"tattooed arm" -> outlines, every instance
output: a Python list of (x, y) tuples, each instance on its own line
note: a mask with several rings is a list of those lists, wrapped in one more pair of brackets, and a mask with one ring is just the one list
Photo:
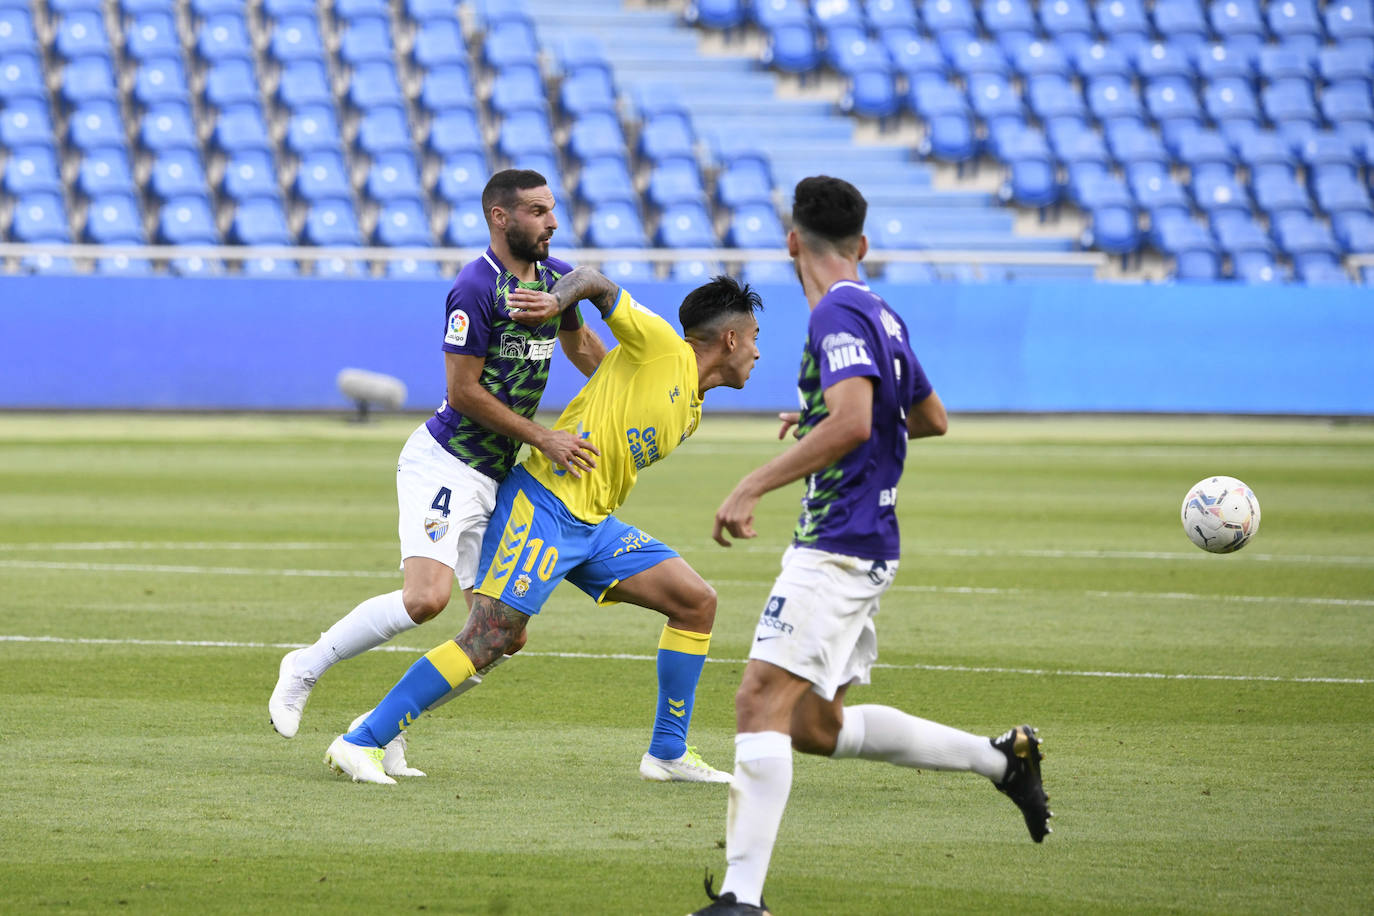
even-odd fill
[(513, 289), (508, 297), (508, 305), (513, 309), (512, 316), (516, 321), (529, 326), (536, 326), (545, 322), (575, 302), (585, 299), (593, 303), (604, 317), (613, 309), (620, 287), (596, 270), (585, 266), (579, 266), (556, 282), (551, 291), (547, 292), (525, 289)]

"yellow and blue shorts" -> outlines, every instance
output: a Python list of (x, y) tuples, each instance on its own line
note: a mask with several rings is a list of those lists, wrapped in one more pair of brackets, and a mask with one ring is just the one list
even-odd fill
[(605, 594), (620, 581), (679, 555), (676, 551), (635, 527), (610, 516), (594, 525), (575, 517), (561, 501), (518, 465), (499, 487), (495, 506), (482, 543), (474, 590), (529, 615), (537, 614), (558, 583), (565, 578), (599, 603), (608, 603)]

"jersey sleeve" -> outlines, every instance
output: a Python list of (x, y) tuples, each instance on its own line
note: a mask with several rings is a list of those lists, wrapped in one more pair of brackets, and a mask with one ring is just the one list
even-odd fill
[(833, 303), (828, 307), (819, 307), (812, 312), (809, 329), (809, 338), (815, 349), (814, 355), (819, 371), (820, 389), (824, 390), (845, 379), (858, 376), (877, 377), (880, 371), (874, 362), (875, 354), (882, 352), (874, 336), (874, 328), (858, 312)]
[(681, 339), (671, 325), (664, 319), (638, 303), (622, 288), (618, 293), (615, 304), (605, 319), (606, 324), (622, 348), (624, 356), (636, 362), (642, 362), (675, 350), (681, 343)]
[(442, 348), (445, 352), (465, 355), (484, 356), (488, 354), (492, 323), (493, 294), (489, 286), (469, 283), (461, 277), (450, 290), (446, 302), (446, 317), (445, 332)]

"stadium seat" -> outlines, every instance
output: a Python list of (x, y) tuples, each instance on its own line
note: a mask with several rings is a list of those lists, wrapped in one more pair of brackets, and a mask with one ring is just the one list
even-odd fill
[(1134, 252), (1140, 247), (1140, 235), (1137, 215), (1133, 206), (1117, 206), (1113, 205), (1089, 209), (1090, 223), (1084, 237), (1084, 246), (1098, 249), (1108, 254), (1125, 257)]
[(873, 69), (858, 72), (852, 77), (849, 87), (840, 102), (841, 110), (859, 117), (882, 120), (895, 116), (901, 110), (901, 101), (893, 73), (886, 70)]
[(387, 18), (363, 17), (349, 21), (344, 27), (338, 50), (340, 58), (346, 63), (355, 66), (369, 61), (391, 62), (394, 58), (389, 26)]
[(1059, 74), (1047, 74), (1031, 78), (1028, 82), (1026, 90), (1026, 99), (1031, 110), (1043, 121), (1065, 118), (1081, 120), (1087, 116), (1087, 110), (1081, 95), (1068, 79)]
[(78, 171), (77, 186), (81, 193), (90, 198), (114, 195), (134, 196), (133, 178), (126, 152), (121, 148), (106, 148), (87, 151), (83, 157)]
[(1213, 80), (1205, 85), (1203, 92), (1204, 105), (1210, 118), (1220, 125), (1230, 121), (1239, 121), (1254, 125), (1259, 121), (1259, 109), (1248, 81), (1237, 78), (1227, 77)]
[(436, 185), (436, 189), (439, 196), (450, 203), (480, 195), (489, 176), (489, 171), (485, 154), (481, 152), (456, 153), (441, 162)]
[(1153, 32), (1140, 0), (1099, 0), (1095, 6), (1094, 15), (1099, 31), (1117, 47), (1138, 47), (1146, 44)]
[(1263, 81), (1270, 83), (1292, 79), (1310, 81), (1316, 77), (1315, 60), (1301, 50), (1288, 46), (1262, 46), (1257, 57), (1258, 71)]
[(337, 17), (346, 21), (364, 17), (385, 17), (390, 15), (390, 9), (387, 0), (337, 0), (334, 4), (334, 12)]
[(1128, 122), (1110, 126), (1106, 133), (1107, 142), (1115, 161), (1125, 166), (1146, 162), (1165, 164), (1170, 162), (1171, 158), (1157, 132), (1137, 122)]
[(1039, 5), (1038, 14), (1043, 30), (1060, 46), (1070, 50), (1091, 43), (1096, 30), (1087, 3), (1082, 0), (1047, 0)]
[(243, 9), (242, 3), (234, 0), (191, 0), (191, 10), (198, 17), (204, 19), (223, 14), (241, 13)]
[(669, 269), (668, 281), (694, 286), (699, 285), (724, 272), (723, 267), (718, 261), (694, 260), (674, 261)]
[[(294, 110), (308, 106), (333, 104), (334, 98), (324, 62), (317, 59), (303, 58), (290, 61), (283, 66), (276, 91), (277, 97), (287, 109)], [(251, 83), (246, 87), (236, 86), (225, 76), (221, 85), (214, 90), (216, 94), (236, 95), (241, 91), (256, 93), (256, 87)], [(207, 97), (214, 77), (213, 72), (207, 80)], [(245, 67), (248, 62), (230, 62)]]
[[(223, 110), (218, 117), (212, 135), (214, 145), (229, 155), (252, 150), (270, 152), (272, 144), (261, 109), (256, 104), (239, 104)], [(189, 135), (189, 142), (185, 142), (178, 129), (169, 132), (160, 120), (154, 123), (160, 137), (155, 143), (149, 139), (147, 122), (145, 117), (145, 145), (152, 149), (169, 149), (175, 139), (177, 145), (195, 149), (194, 132)]]
[(745, 160), (722, 169), (717, 176), (716, 185), (716, 198), (720, 204), (732, 210), (742, 206), (757, 204), (772, 204), (772, 182), (766, 167), (755, 161)]
[(275, 21), (280, 21), (289, 16), (310, 15), (315, 15), (317, 8), (315, 0), (263, 0), (263, 12)]
[(690, 0), (683, 14), (686, 22), (691, 25), (724, 31), (734, 30), (743, 25), (747, 17), (746, 8), (748, 4), (745, 0)]
[(1333, 233), (1344, 251), (1350, 253), (1369, 254), (1374, 253), (1374, 216), (1367, 212), (1358, 212), (1338, 213), (1331, 218)]
[(112, 62), (106, 57), (86, 57), (71, 61), (64, 66), (60, 79), (60, 96), (72, 107), (95, 101), (116, 101), (118, 97)]
[(555, 150), (552, 131), (547, 118), (544, 114), (532, 111), (514, 113), (504, 120), (498, 141), (498, 150), (509, 158), (514, 159), (529, 155), (555, 155)]
[[(1014, 48), (1009, 55), (1012, 69), (1021, 76), (1026, 79), (1049, 74), (1060, 75), (1067, 73), (1070, 69), (1067, 57), (1057, 44), (1037, 40), (1023, 43)], [(1008, 0), (997, 0), (997, 2), (1008, 2)]]
[(216, 14), (205, 20), (198, 31), (196, 41), (196, 48), (202, 58), (211, 62), (226, 58), (252, 59), (252, 47), (245, 21), (241, 12)]
[(152, 162), (148, 185), (155, 196), (164, 201), (182, 197), (204, 196), (207, 189), (206, 177), (199, 152), (187, 149), (172, 149), (160, 152)]
[(1327, 176), (1318, 175), (1313, 184), (1314, 196), (1320, 209), (1332, 217), (1349, 213), (1372, 213), (1369, 190), (1354, 176), (1339, 171)]
[(303, 241), (310, 245), (330, 247), (357, 246), (362, 238), (353, 206), (345, 199), (325, 199), (312, 204), (307, 209), (304, 228)]
[(223, 262), (217, 259), (210, 259), (194, 256), (183, 258), (176, 258), (171, 260), (168, 266), (173, 275), (181, 277), (204, 278), (219, 276), (225, 274), (225, 268)]
[(429, 70), (436, 67), (459, 66), (466, 68), (468, 61), (466, 46), (457, 19), (439, 18), (421, 21), (418, 25), (411, 54), (416, 64)]
[(1374, 10), (1366, 0), (1344, 0), (1338, 3), (1329, 3), (1325, 6), (1323, 15), (1326, 34), (1340, 40), (1359, 39), (1374, 39)]
[(672, 159), (658, 164), (651, 170), (646, 196), (651, 203), (660, 208), (668, 208), (680, 204), (696, 204), (705, 207), (705, 192), (700, 173), (695, 162), (681, 159)]
[(1008, 80), (999, 75), (982, 75), (968, 78), (968, 94), (972, 109), (990, 128), (1002, 121), (1023, 125), (1025, 120), (1022, 108), (1020, 95)]
[(585, 114), (596, 112), (615, 114), (616, 110), (615, 92), (609, 73), (599, 68), (585, 68), (570, 74), (564, 79), (559, 89), (560, 104), (564, 112), (575, 118)]
[(352, 193), (347, 170), (340, 152), (336, 150), (317, 150), (302, 157), (294, 182), (295, 191), (304, 201), (313, 202), (331, 199), (347, 199)]
[(55, 27), (54, 50), (63, 60), (72, 61), (86, 57), (95, 57), (108, 60), (111, 52), (102, 13), (94, 11), (75, 11), (59, 17)]
[(495, 25), (488, 31), (481, 44), (483, 60), (490, 66), (498, 71), (510, 67), (535, 68), (539, 66), (539, 45), (532, 27), (523, 22), (513, 21)]
[(38, 42), (34, 29), (30, 11), (26, 2), (23, 7), (7, 8), (0, 8), (0, 60), (13, 53), (34, 54), (38, 51)]
[(1352, 178), (1356, 177), (1361, 165), (1353, 143), (1346, 137), (1338, 133), (1328, 131), (1315, 134), (1302, 145), (1298, 152), (1302, 161), (1315, 175), (1325, 171), (1336, 170)]
[(820, 66), (821, 56), (814, 33), (809, 25), (785, 24), (773, 28), (769, 34), (768, 43), (761, 57), (761, 62), (766, 66), (774, 67), (784, 73), (805, 74), (815, 70)]
[(749, 11), (753, 20), (757, 25), (766, 30), (786, 24), (812, 26), (812, 22), (809, 4), (804, 0), (757, 0), (751, 4)]
[(22, 52), (0, 56), (0, 102), (11, 103), (24, 99), (45, 100), (47, 95), (42, 66), (35, 53)]
[(123, 193), (106, 194), (91, 199), (88, 206), (85, 233), (88, 240), (95, 244), (115, 245), (120, 244), (143, 244), (144, 234), (138, 205), (130, 190)]
[(1197, 74), (1204, 82), (1224, 79), (1253, 80), (1255, 76), (1255, 70), (1252, 49), (1239, 46), (1230, 46), (1220, 43), (1200, 46), (1194, 51), (1194, 64)]
[(300, 157), (318, 151), (334, 150), (341, 147), (341, 138), (333, 106), (311, 105), (292, 112), (288, 119), (285, 137), (286, 148)]
[[(68, 140), (75, 147), (82, 150), (105, 148), (125, 148), (126, 143), (118, 108), (111, 102), (93, 102), (84, 105), (72, 112), (68, 125)], [(51, 142), (51, 127), (45, 133), (45, 142)], [(46, 111), (43, 116), (46, 120)]]
[(1329, 85), (1340, 85), (1350, 81), (1368, 87), (1374, 78), (1374, 46), (1352, 42), (1327, 46), (1319, 49), (1318, 68), (1322, 80)]
[(209, 202), (204, 197), (184, 197), (170, 200), (160, 208), (158, 224), (160, 240), (171, 245), (218, 245), (219, 239)]
[(281, 18), (271, 32), (269, 50), (272, 57), (284, 63), (303, 60), (322, 61), (325, 56), (325, 49), (316, 18), (312, 15), (294, 15)]
[(118, 255), (110, 257), (97, 259), (94, 265), (94, 270), (96, 274), (104, 276), (147, 276), (153, 273), (152, 263), (144, 258), (131, 258), (126, 255)]
[(39, 193), (60, 194), (63, 187), (55, 154), (49, 146), (31, 146), (12, 150), (3, 172), (3, 190), (10, 195), (16, 197)]
[(388, 61), (369, 61), (355, 66), (347, 84), (347, 96), (349, 103), (358, 109), (366, 110), (381, 106), (404, 107), (405, 99), (394, 65)]
[(684, 115), (673, 113), (666, 113), (655, 116), (641, 124), (638, 151), (652, 162), (657, 162), (675, 158), (695, 159), (695, 139), (689, 118)]
[(638, 211), (634, 205), (612, 202), (593, 209), (585, 233), (587, 241), (593, 248), (647, 248), (647, 241)]
[[(1369, 88), (1358, 84), (1345, 84), (1331, 87), (1322, 93), (1321, 104), (1322, 113), (1327, 120), (1338, 127), (1345, 123), (1365, 123), (1374, 122), (1374, 105)], [(1309, 111), (1304, 110), (1302, 114), (1307, 115)], [(1310, 103), (1310, 93), (1306, 99)]]
[(273, 157), (268, 151), (255, 149), (248, 149), (234, 154), (225, 165), (222, 187), (225, 194), (233, 200), (241, 202), (261, 198), (278, 198), (280, 194)]
[(286, 217), (279, 199), (259, 197), (254, 199), (242, 201), (236, 206), (230, 229), (230, 241), (239, 244), (257, 246), (285, 246), (293, 244), (293, 239), (287, 225)]
[(461, 248), (483, 248), (487, 246), (489, 238), (489, 232), (484, 216), (480, 198), (472, 198), (455, 205), (451, 208), (446, 228), (445, 240), (450, 245)]
[(907, 76), (909, 82), (913, 83), (923, 77), (932, 76), (943, 79), (948, 73), (948, 61), (937, 43), (912, 32), (894, 32), (882, 35), (882, 39), (887, 47), (895, 69)]
[(656, 242), (663, 247), (674, 248), (707, 248), (716, 245), (711, 219), (702, 203), (680, 202), (668, 206), (661, 215), (655, 237)]
[(494, 112), (502, 116), (529, 111), (544, 113), (548, 109), (547, 92), (538, 69), (532, 66), (510, 66), (498, 71), (492, 83), (489, 101)]
[(1089, 109), (1098, 120), (1105, 122), (1117, 119), (1140, 121), (1144, 116), (1139, 96), (1129, 80), (1121, 77), (1104, 76), (1090, 80), (1085, 88), (1085, 96)]
[(1286, 166), (1259, 166), (1252, 171), (1252, 183), (1256, 206), (1270, 217), (1289, 212), (1311, 213), (1311, 205), (1307, 193)]
[(271, 278), (294, 277), (299, 276), (300, 272), (295, 261), (267, 257), (246, 259), (242, 264), (241, 271), (243, 276), (257, 278)]
[(870, 24), (880, 32), (896, 28), (904, 28), (915, 29), (918, 23), (917, 14), (913, 0), (865, 0), (865, 13)]
[(370, 109), (364, 112), (359, 122), (355, 143), (360, 150), (374, 156), (392, 152), (411, 153), (413, 149), (410, 127), (405, 110), (401, 107), (388, 106)]
[(1217, 214), (1228, 211), (1236, 211), (1249, 215), (1251, 205), (1249, 197), (1231, 169), (1223, 167), (1214, 167), (1201, 172), (1195, 172), (1192, 178), (1192, 194), (1199, 208), (1208, 214), (1209, 218), (1215, 219)]
[(485, 155), (486, 147), (481, 128), (474, 111), (462, 109), (442, 111), (431, 122), (427, 144), (431, 150), (442, 158), (448, 158), (457, 154), (469, 153)]
[(413, 258), (406, 258), (397, 260), (387, 261), (386, 276), (393, 279), (427, 280), (438, 280), (443, 279), (439, 263), (431, 260), (417, 260)]
[(173, 17), (166, 13), (146, 13), (135, 18), (129, 26), (126, 33), (126, 50), (131, 57), (140, 61), (156, 58), (167, 58), (180, 59), (182, 52)]
[(1265, 166), (1280, 166), (1291, 174), (1293, 169), (1294, 159), (1291, 147), (1286, 140), (1273, 130), (1264, 130), (1246, 134), (1239, 139), (1235, 147), (1237, 158), (1253, 172)]
[(69, 258), (44, 254), (33, 256), (27, 256), (21, 259), (21, 267), (24, 272), (42, 275), (69, 275), (77, 273), (74, 262)]
[[(185, 102), (189, 100), (189, 87), (180, 60), (176, 58), (154, 58), (145, 60), (136, 69), (133, 87), (133, 98), (145, 108), (165, 102)], [(248, 82), (249, 88), (256, 88), (251, 78)]]
[(587, 162), (600, 158), (624, 159), (627, 155), (626, 141), (618, 119), (614, 114), (605, 111), (586, 114), (572, 124), (569, 136), (568, 151), (578, 162)]
[(1252, 36), (1257, 40), (1263, 40), (1266, 36), (1266, 28), (1258, 7), (1254, 0), (1212, 0), (1208, 9), (1208, 16), (1215, 33), (1225, 39), (1237, 36)]
[(1152, 225), (1159, 222), (1161, 218), (1178, 217), (1187, 217), (1191, 209), (1191, 203), (1181, 185), (1166, 172), (1147, 176), (1131, 182), (1132, 193), (1141, 208), (1150, 214)]
[(421, 107), (428, 111), (436, 113), (456, 109), (476, 110), (477, 102), (466, 68), (452, 65), (444, 65), (429, 70), (422, 79), (419, 99)]
[(368, 196), (377, 201), (387, 203), (400, 199), (419, 199), (423, 197), (418, 168), (412, 155), (406, 152), (389, 152), (374, 158), (366, 179), (365, 186)]
[(626, 161), (610, 158), (604, 158), (587, 163), (582, 169), (577, 182), (577, 194), (585, 203), (594, 208), (603, 204), (615, 202), (634, 205), (639, 200)]
[(16, 198), (10, 232), (13, 241), (33, 243), (47, 242), (54, 243), (65, 243), (71, 240), (65, 209), (60, 195), (54, 194), (35, 193)]
[(433, 242), (424, 205), (418, 198), (407, 199), (402, 198), (387, 202), (380, 212), (375, 232), (375, 240), (377, 244), (387, 247), (431, 247)]
[(726, 244), (734, 247), (745, 248), (780, 248), (784, 244), (786, 233), (782, 223), (771, 203), (742, 206), (732, 213), (726, 239)]
[(616, 261), (603, 262), (600, 269), (603, 274), (617, 283), (622, 285), (656, 280), (656, 276), (653, 265), (646, 261), (638, 260), (620, 260)]

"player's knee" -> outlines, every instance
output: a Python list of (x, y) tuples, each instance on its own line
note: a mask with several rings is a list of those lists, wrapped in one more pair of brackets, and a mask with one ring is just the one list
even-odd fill
[(407, 613), (416, 624), (421, 624), (439, 615), (448, 604), (451, 594), (451, 587), (441, 587), (430, 584), (409, 586), (403, 589), (403, 600)]
[(678, 616), (687, 626), (683, 628), (708, 634), (712, 630), (717, 607), (717, 594), (714, 588), (702, 580), (699, 588), (695, 589), (687, 603), (686, 607)]
[(817, 717), (794, 715), (791, 728), (792, 746), (797, 752), (823, 756), (831, 756), (835, 749), (840, 725), (830, 717)]

